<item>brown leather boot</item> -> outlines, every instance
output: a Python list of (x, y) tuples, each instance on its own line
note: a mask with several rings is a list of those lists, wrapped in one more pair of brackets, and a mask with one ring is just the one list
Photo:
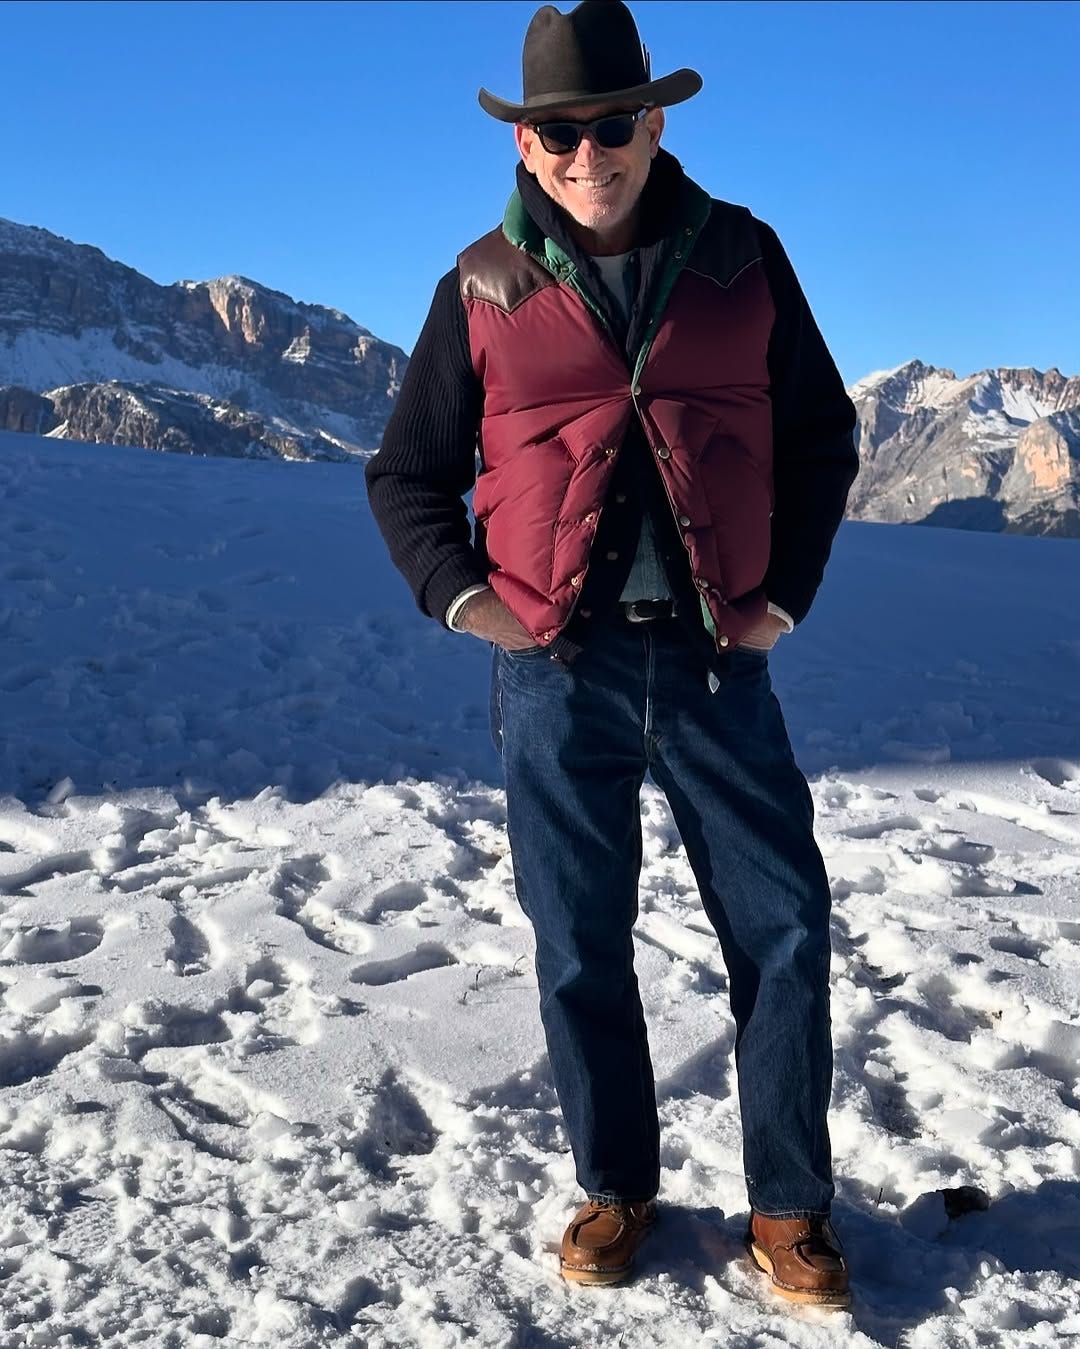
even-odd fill
[(565, 1279), (586, 1285), (611, 1285), (626, 1281), (632, 1274), (636, 1253), (655, 1222), (657, 1204), (653, 1201), (630, 1204), (597, 1202), (589, 1200), (579, 1210), (567, 1228), (562, 1240), (560, 1257), (562, 1274)]
[(747, 1249), (758, 1266), (770, 1275), (773, 1288), (781, 1296), (791, 1301), (829, 1306), (848, 1306), (851, 1300), (848, 1269), (839, 1239), (828, 1218), (818, 1217), (787, 1219), (771, 1218), (752, 1212), (747, 1238)]

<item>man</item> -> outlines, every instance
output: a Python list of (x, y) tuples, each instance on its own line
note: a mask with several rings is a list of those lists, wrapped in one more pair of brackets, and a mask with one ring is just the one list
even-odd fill
[[(395, 560), (425, 613), (493, 645), (492, 732), (505, 766), (508, 824), (518, 898), (535, 929), (541, 1009), (552, 1072), (586, 1200), (562, 1238), (563, 1276), (587, 1285), (625, 1281), (656, 1215), (660, 1150), (654, 1083), (632, 955), (641, 849), (639, 790), (648, 771), (667, 796), (729, 971), (750, 1219), (747, 1249), (785, 1298), (839, 1306), (849, 1302), (848, 1269), (828, 1215), (834, 1194), (827, 1120), (832, 1064), (828, 985), (830, 892), (813, 833), (813, 806), (768, 679), (768, 650), (810, 610), (857, 468), (853, 409), (776, 234), (744, 208), (709, 198), (659, 145), (666, 107), (692, 97), (702, 80), (687, 68), (654, 81), (630, 11), (618, 0), (585, 0), (566, 16), (549, 5), (536, 12), (525, 37), (521, 104), (480, 91), (482, 108), (513, 127), (522, 162), (502, 226), (467, 248), (438, 287), (382, 445), (366, 470), (371, 506)], [(475, 537), (462, 499), (474, 483)]]

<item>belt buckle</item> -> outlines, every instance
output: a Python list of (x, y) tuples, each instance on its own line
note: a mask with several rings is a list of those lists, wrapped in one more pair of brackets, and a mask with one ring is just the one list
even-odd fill
[(639, 604), (652, 605), (655, 601), (644, 600), (646, 601), (632, 601), (627, 604), (624, 612), (628, 621), (632, 623), (643, 623), (652, 621), (657, 616), (653, 613), (639, 613), (637, 607)]

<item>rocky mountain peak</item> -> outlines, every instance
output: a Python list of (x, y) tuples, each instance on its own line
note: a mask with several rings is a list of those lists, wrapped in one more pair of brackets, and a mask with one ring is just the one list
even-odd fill
[[(67, 435), (76, 423), (83, 438), (125, 444), (125, 434), (146, 434), (147, 418), (157, 408), (183, 409), (185, 446), (194, 453), (282, 453), (285, 444), (291, 457), (361, 456), (378, 446), (407, 362), (404, 351), (384, 342), (340, 311), (305, 303), (240, 275), (161, 285), (90, 246), (75, 244), (40, 228), (0, 220), (0, 385), (16, 391), (0, 401), (12, 429), (41, 419), (39, 406), (27, 398), (78, 388), (79, 417), (69, 416), (73, 394), (54, 401), (54, 435)], [(231, 407), (247, 426), (265, 427), (265, 439), (223, 439), (223, 410)], [(135, 421), (122, 413), (121, 387), (133, 392), (144, 413)], [(172, 442), (161, 425), (149, 437), (170, 449)]]
[(954, 372), (913, 361), (890, 371), (876, 372), (849, 390), (858, 411), (862, 468), (849, 500), (849, 515), (864, 519), (948, 524), (963, 527), (1080, 535), (1080, 377), (1066, 377), (1058, 369), (994, 368), (960, 378)]

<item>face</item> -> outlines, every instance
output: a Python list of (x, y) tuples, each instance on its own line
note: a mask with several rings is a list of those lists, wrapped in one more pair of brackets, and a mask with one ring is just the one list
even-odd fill
[[(546, 194), (567, 211), (597, 250), (620, 251), (633, 245), (631, 235), (635, 210), (658, 148), (664, 124), (663, 108), (651, 108), (635, 128), (634, 137), (627, 146), (613, 149), (599, 147), (589, 132), (583, 136), (577, 151), (556, 156), (545, 150), (534, 129), (523, 122), (515, 126), (516, 142), (527, 169), (535, 175)], [(546, 120), (588, 121), (614, 113), (636, 110), (622, 105), (616, 104), (563, 109)]]

